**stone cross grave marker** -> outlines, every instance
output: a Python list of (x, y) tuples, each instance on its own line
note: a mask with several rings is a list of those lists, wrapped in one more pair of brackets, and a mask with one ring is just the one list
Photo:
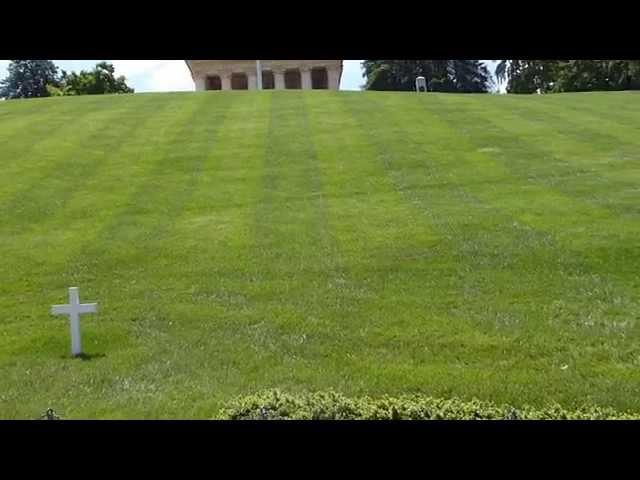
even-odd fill
[(97, 312), (97, 303), (81, 304), (79, 301), (79, 292), (77, 287), (69, 287), (69, 304), (63, 305), (53, 305), (50, 312), (54, 315), (68, 315), (70, 320), (71, 340), (71, 348), (73, 356), (78, 356), (82, 354), (80, 327), (80, 315), (86, 313), (93, 313)]

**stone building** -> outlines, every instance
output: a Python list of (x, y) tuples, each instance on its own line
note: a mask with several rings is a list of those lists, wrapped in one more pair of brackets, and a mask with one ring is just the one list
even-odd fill
[[(261, 64), (263, 89), (321, 89), (338, 90), (343, 68), (343, 60), (262, 60)], [(211, 90), (252, 90), (257, 88), (257, 73), (256, 60), (185, 60), (194, 81), (196, 91)]]

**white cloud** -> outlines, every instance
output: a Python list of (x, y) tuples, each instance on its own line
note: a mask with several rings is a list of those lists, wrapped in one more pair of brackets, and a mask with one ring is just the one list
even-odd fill
[(117, 74), (126, 76), (127, 78), (147, 74), (158, 68), (163, 63), (162, 61), (148, 60), (109, 60), (114, 66)]
[(73, 71), (78, 72), (81, 70), (89, 70), (93, 69), (100, 60), (52, 60), (59, 70), (64, 70), (68, 72), (68, 73)]
[(4, 78), (6, 76), (7, 72), (7, 68), (9, 64), (9, 60), (0, 60), (0, 80)]
[(189, 72), (188, 68), (183, 60), (165, 60), (161, 61), (149, 60), (113, 60), (112, 62), (115, 68), (117, 75), (124, 75), (127, 79), (127, 83), (135, 88), (136, 92), (190, 91), (194, 90), (194, 85)]
[(189, 70), (185, 62), (183, 60), (179, 61), (166, 61), (157, 66), (152, 72), (150, 78), (150, 91), (191, 91), (195, 89)]
[(343, 72), (340, 86), (341, 90), (360, 90), (361, 85), (365, 83), (362, 73), (361, 64), (362, 60), (344, 60), (343, 65)]

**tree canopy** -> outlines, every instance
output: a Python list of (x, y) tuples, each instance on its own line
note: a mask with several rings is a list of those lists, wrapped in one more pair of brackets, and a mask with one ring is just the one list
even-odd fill
[(124, 76), (116, 77), (114, 66), (106, 62), (100, 62), (92, 70), (68, 73), (63, 70), (59, 73), (58, 69), (51, 60), (11, 60), (8, 69), (8, 76), (0, 82), (0, 97), (11, 99), (71, 95), (104, 94), (133, 93), (134, 89), (129, 87)]
[(105, 94), (134, 93), (134, 89), (129, 87), (124, 76), (115, 77), (115, 70), (112, 64), (105, 62), (99, 62), (91, 72), (82, 70), (78, 73), (73, 72), (69, 74), (63, 71), (61, 81), (63, 95)]
[(559, 92), (600, 91), (617, 90), (633, 90), (640, 89), (640, 61), (636, 60), (501, 60), (496, 69), (496, 78), (501, 82), (507, 81), (506, 89), (508, 93), (533, 93), (539, 89), (542, 93)]
[(411, 91), (415, 89), (415, 81), (417, 76), (424, 76), (427, 82), (428, 90), (446, 92), (471, 93), (479, 93), (489, 91), (493, 84), (489, 70), (484, 63), (477, 60), (366, 60), (362, 63), (367, 81), (364, 87), (369, 90), (388, 90)]
[(52, 61), (48, 60), (12, 60), (8, 67), (8, 76), (4, 79), (0, 81), (0, 96), (9, 99), (43, 97), (49, 95), (47, 85), (57, 87), (59, 83), (58, 69)]

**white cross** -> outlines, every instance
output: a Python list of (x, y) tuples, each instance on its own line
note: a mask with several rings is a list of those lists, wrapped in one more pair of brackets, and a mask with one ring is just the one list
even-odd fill
[(71, 287), (69, 290), (69, 304), (65, 305), (53, 305), (50, 312), (54, 315), (69, 315), (70, 320), (71, 338), (71, 347), (73, 356), (79, 356), (82, 352), (80, 330), (80, 314), (89, 313), (95, 313), (97, 310), (97, 303), (81, 304), (79, 302), (79, 293), (77, 287)]

